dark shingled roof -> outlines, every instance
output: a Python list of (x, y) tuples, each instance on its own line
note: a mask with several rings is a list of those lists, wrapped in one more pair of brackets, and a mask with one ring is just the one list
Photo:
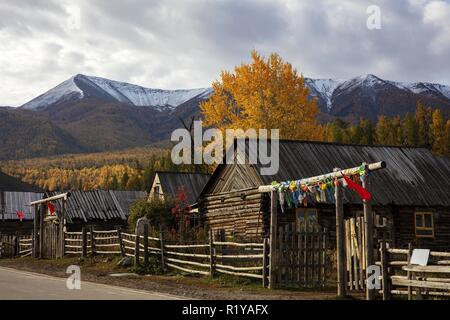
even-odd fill
[(16, 178), (6, 174), (2, 172), (0, 172), (0, 191), (11, 191), (32, 192), (42, 192), (43, 190), (36, 186), (23, 182), (20, 180)]
[[(450, 206), (450, 158), (433, 155), (430, 150), (422, 148), (354, 145), (318, 142), (280, 140), (279, 147), (280, 160), (278, 173), (272, 176), (260, 176), (263, 184), (270, 184), (273, 180), (278, 182), (315, 176), (330, 172), (337, 167), (343, 169), (358, 166), (365, 162), (369, 163), (381, 161), (385, 161), (387, 168), (371, 173), (370, 181), (370, 190), (372, 194), (373, 204), (382, 206), (390, 204), (420, 206)], [(355, 192), (344, 190), (345, 201), (349, 203), (362, 204), (361, 200)], [(260, 173), (261, 164), (257, 164), (254, 168)]]
[(169, 172), (159, 171), (155, 173), (157, 174), (160, 180), (161, 185), (163, 192), (173, 198), (175, 198), (178, 191), (180, 187), (186, 186), (188, 203), (191, 204), (197, 202), (198, 197), (209, 179), (211, 175), (207, 174), (197, 173), (189, 173)]
[[(76, 220), (93, 221), (104, 220), (102, 221), (115, 220), (126, 220), (128, 216), (131, 203), (140, 198), (144, 198), (147, 196), (146, 192), (138, 191), (114, 191), (97, 190), (93, 191), (73, 191), (67, 201), (66, 216), (69, 222), (73, 222)], [(60, 211), (60, 202), (56, 201), (57, 210)], [(59, 194), (61, 192), (53, 192), (48, 195), (51, 196)]]

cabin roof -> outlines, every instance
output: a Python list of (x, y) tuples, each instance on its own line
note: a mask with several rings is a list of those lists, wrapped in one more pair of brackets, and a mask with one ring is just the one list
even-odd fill
[(43, 190), (38, 187), (24, 182), (12, 176), (6, 174), (0, 171), (0, 191), (22, 192), (43, 192)]
[(17, 212), (22, 211), (23, 213), (23, 220), (33, 220), (34, 216), (34, 211), (31, 205), (30, 207), (30, 202), (42, 199), (44, 193), (24, 192), (15, 192), (5, 191), (0, 193), (0, 199), (1, 203), (0, 208), (0, 222), (2, 219), (9, 220), (18, 220)]
[[(450, 158), (433, 155), (429, 150), (423, 148), (357, 145), (304, 141), (284, 140), (279, 140), (279, 170), (277, 174), (269, 176), (260, 174), (261, 164), (253, 165), (263, 184), (269, 184), (273, 181), (284, 181), (305, 178), (331, 172), (337, 167), (346, 168), (358, 166), (365, 162), (369, 163), (381, 161), (385, 161), (386, 168), (372, 173), (370, 180), (370, 191), (372, 192), (373, 204), (378, 205), (387, 205), (392, 204), (414, 206), (450, 206)], [(347, 203), (362, 204), (361, 199), (353, 192), (345, 189), (344, 198)], [(208, 193), (209, 187), (221, 172), (221, 167), (228, 165), (222, 163), (216, 169), (209, 183), (203, 190), (202, 194)], [(257, 187), (258, 181), (253, 185)], [(268, 148), (270, 151), (270, 140)]]
[(183, 173), (177, 172), (157, 171), (156, 174), (159, 178), (163, 192), (173, 198), (175, 198), (177, 193), (180, 187), (185, 187), (187, 194), (186, 194), (188, 203), (191, 204), (195, 203), (197, 201), (198, 197), (211, 176), (210, 174), (198, 173)]
[[(97, 221), (120, 220), (126, 220), (128, 216), (131, 204), (137, 199), (146, 197), (146, 192), (136, 191), (95, 190), (93, 191), (72, 191), (70, 196), (68, 199), (65, 213), (69, 223), (79, 220), (86, 221)], [(60, 201), (54, 201), (58, 211), (62, 210)], [(60, 192), (50, 192), (49, 196), (60, 194)]]

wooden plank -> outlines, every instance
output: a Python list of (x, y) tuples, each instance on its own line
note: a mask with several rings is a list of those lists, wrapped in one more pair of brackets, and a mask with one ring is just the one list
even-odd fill
[(345, 226), (345, 237), (346, 251), (345, 249), (346, 255), (346, 265), (348, 282), (349, 290), (353, 290), (354, 286), (352, 274), (352, 267), (351, 260), (352, 262), (351, 256), (352, 252), (351, 247), (351, 219), (346, 219), (348, 220), (344, 220)]
[(210, 276), (212, 277), (214, 276), (215, 266), (214, 246), (214, 244), (213, 233), (211, 229), (209, 229), (209, 262)]
[(122, 235), (122, 231), (120, 226), (118, 226), (116, 230), (117, 230), (117, 236), (120, 248), (122, 258), (123, 257), (125, 257), (125, 249)]
[(268, 258), (269, 250), (268, 238), (264, 238), (263, 241), (264, 245), (263, 250), (263, 267), (262, 272), (263, 278), (263, 282), (262, 284), (264, 288), (267, 288), (268, 286), (269, 281), (268, 276), (268, 264), (269, 256)]
[(190, 273), (194, 273), (206, 275), (209, 275), (209, 272), (202, 271), (190, 269), (182, 267), (169, 263), (165, 263), (165, 265), (166, 265), (173, 268), (186, 272)]
[(148, 250), (149, 245), (148, 243), (149, 239), (148, 238), (149, 230), (149, 226), (146, 222), (144, 225), (143, 243), (144, 249), (144, 266), (147, 267), (148, 267), (149, 263), (149, 254)]
[(270, 221), (270, 237), (269, 239), (270, 243), (269, 247), (270, 247), (269, 273), (269, 289), (274, 289), (276, 286), (276, 263), (278, 259), (276, 249), (277, 241), (276, 237), (277, 227), (277, 193), (273, 189), (270, 193), (271, 200)]
[(228, 274), (236, 276), (250, 277), (260, 279), (262, 278), (262, 275), (256, 274), (245, 273), (235, 272), (225, 270), (217, 268), (216, 272)]
[(437, 273), (441, 273), (450, 274), (450, 267), (448, 266), (440, 266), (436, 265), (426, 266), (412, 265), (409, 265), (402, 267), (403, 270), (411, 272), (422, 272)]
[[(364, 221), (365, 245), (364, 249), (366, 258), (366, 264), (365, 262), (366, 270), (366, 282), (368, 278), (368, 267), (374, 264), (373, 250), (374, 252), (373, 239), (373, 215), (370, 201), (363, 200)], [(373, 300), (375, 297), (375, 291), (366, 284), (366, 300)], [(366, 189), (366, 190), (370, 190), (369, 176), (370, 175), (366, 174), (362, 180), (362, 187)], [(363, 164), (367, 173), (369, 171), (367, 164), (363, 162)]]
[[(336, 218), (336, 226), (337, 258), (338, 280), (338, 288), (337, 293), (340, 298), (344, 298), (347, 294), (347, 284), (345, 274), (345, 259), (344, 236), (344, 231), (343, 202), (343, 198), (342, 187), (340, 183), (337, 183), (335, 189), (335, 196)], [(339, 169), (335, 169), (335, 171), (339, 171)]]
[(160, 243), (160, 250), (161, 266), (164, 273), (166, 269), (165, 267), (166, 263), (165, 262), (165, 251), (164, 242), (163, 233), (161, 229), (160, 231), (160, 237), (159, 235)]
[(388, 255), (386, 249), (386, 243), (384, 239), (381, 243), (380, 254), (381, 262), (382, 284), (382, 294), (383, 300), (389, 300), (390, 298), (389, 278), (388, 265)]
[(420, 288), (437, 289), (450, 290), (450, 283), (435, 282), (429, 281), (416, 280), (402, 279), (395, 278), (391, 280), (393, 285), (404, 286)]
[(85, 226), (83, 226), (82, 229), (82, 257), (86, 258), (87, 256), (87, 231)]

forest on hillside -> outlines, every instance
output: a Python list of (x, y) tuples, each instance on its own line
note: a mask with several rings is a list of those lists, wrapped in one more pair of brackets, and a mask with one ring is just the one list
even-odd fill
[[(128, 190), (149, 190), (153, 173), (158, 170), (187, 172), (194, 170), (192, 166), (186, 165), (178, 166), (173, 164), (170, 157), (170, 150), (150, 148), (136, 148), (122, 151), (58, 156), (47, 158), (41, 158), (4, 161), (0, 163), (0, 169), (29, 183), (35, 184), (46, 190), (84, 190), (105, 189)], [(419, 104), (415, 114), (408, 114), (404, 118), (396, 117), (391, 118), (380, 116), (377, 123), (373, 124), (368, 120), (362, 119), (358, 124), (349, 124), (339, 119), (316, 128), (321, 134), (320, 141), (343, 143), (371, 145), (384, 145), (427, 148), (439, 155), (450, 156), (450, 119), (444, 119), (439, 109), (434, 109)], [(211, 172), (213, 167), (202, 166), (199, 171), (206, 172)]]

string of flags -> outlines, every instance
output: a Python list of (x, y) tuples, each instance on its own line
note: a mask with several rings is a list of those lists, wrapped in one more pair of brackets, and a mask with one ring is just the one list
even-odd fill
[(359, 181), (364, 181), (368, 173), (365, 169), (364, 164), (355, 172), (345, 174), (342, 172), (342, 178), (332, 178), (330, 177), (307, 184), (302, 183), (302, 180), (296, 180), (280, 182), (274, 181), (273, 180), (272, 185), (279, 194), (279, 199), (282, 212), (284, 212), (285, 204), (290, 208), (301, 206), (307, 206), (308, 198), (308, 194), (312, 195), (316, 202), (323, 203), (329, 199), (333, 202), (335, 201), (334, 192), (335, 187), (340, 184), (344, 187), (356, 192), (362, 200), (370, 201), (371, 197), (370, 192), (359, 184)]

